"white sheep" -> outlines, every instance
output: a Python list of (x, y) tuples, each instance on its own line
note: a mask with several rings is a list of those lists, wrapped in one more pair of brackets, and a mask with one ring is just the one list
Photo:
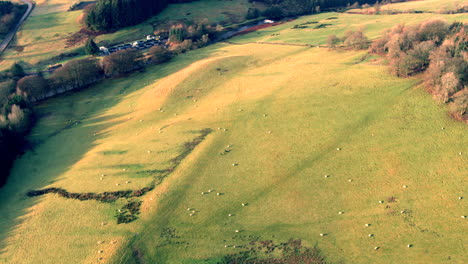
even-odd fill
[(367, 227), (371, 226), (371, 224), (365, 224), (366, 228)]
[(369, 234), (368, 237), (373, 237), (374, 235), (373, 234)]

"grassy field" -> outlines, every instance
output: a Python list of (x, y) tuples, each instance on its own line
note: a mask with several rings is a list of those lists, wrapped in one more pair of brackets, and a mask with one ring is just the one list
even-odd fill
[[(81, 27), (82, 10), (67, 12), (68, 8), (76, 1), (66, 0), (39, 0), (31, 16), (16, 36), (16, 42), (17, 48), (11, 48), (6, 51), (0, 61), (0, 70), (8, 69), (15, 61), (23, 61), (29, 69), (42, 69), (48, 65), (47, 63), (43, 65), (38, 63), (67, 52), (81, 52), (82, 43), (73, 47), (66, 48), (66, 40), (72, 34), (78, 31)], [(96, 41), (103, 44), (124, 42), (142, 38), (154, 32), (154, 27), (159, 21), (187, 19), (197, 21), (206, 18), (210, 23), (243, 21), (249, 7), (261, 6), (249, 3), (245, 0), (232, 1), (224, 0), (201, 0), (193, 3), (175, 4), (171, 5), (160, 14), (139, 25), (123, 29), (113, 33), (97, 36)], [(70, 59), (61, 59), (53, 63), (62, 63)]]
[[(360, 62), (364, 52), (330, 50), (321, 48), (256, 44), (233, 45), (217, 44), (178, 57), (166, 65), (149, 67), (146, 71), (43, 102), (37, 108), (39, 119), (30, 136), (33, 148), (15, 162), (10, 182), (0, 190), (0, 263), (138, 263), (139, 257), (147, 263), (216, 263), (221, 256), (240, 250), (226, 245), (245, 245), (254, 238), (269, 239), (279, 242), (298, 237), (308, 246), (317, 245), (333, 263), (466, 263), (466, 220), (460, 217), (467, 214), (466, 199), (459, 200), (458, 196), (466, 196), (468, 164), (468, 136), (465, 125), (448, 118), (445, 107), (436, 104), (415, 79), (401, 79), (388, 75), (386, 66), (375, 60)], [(368, 36), (375, 37), (385, 28), (404, 21), (418, 22), (428, 18), (427, 14), (404, 16), (366, 16), (329, 13), (306, 17), (272, 28), (232, 39), (240, 43), (263, 41), (320, 44), (328, 34), (340, 34), (347, 29), (363, 27)], [(194, 139), (204, 127), (215, 130), (156, 189), (138, 199), (143, 201), (140, 218), (132, 223), (116, 225), (114, 214), (126, 201), (121, 199), (114, 203), (68, 200), (52, 194), (28, 199), (25, 194), (28, 190), (49, 187), (61, 187), (73, 192), (99, 192), (141, 188), (150, 182), (153, 171), (167, 168), (169, 160), (181, 153), (183, 144)], [(307, 21), (321, 21), (337, 16), (332, 26), (317, 30), (291, 30), (293, 25)], [(448, 20), (467, 20), (466, 15), (443, 16)], [(190, 217), (187, 208), (193, 208), (197, 213)], [(167, 236), (168, 230), (173, 230), (175, 237)], [(209, 188), (215, 191), (202, 196)], [(373, 25), (376, 19), (383, 25)]]

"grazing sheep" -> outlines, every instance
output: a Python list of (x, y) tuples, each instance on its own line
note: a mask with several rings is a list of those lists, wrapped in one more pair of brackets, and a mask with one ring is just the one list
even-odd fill
[(228, 131), (226, 130), (228, 129), (223, 129), (224, 132)]
[(114, 185), (118, 186), (121, 184), (117, 183)]
[(407, 185), (403, 185), (403, 188), (407, 188), (408, 186)]
[(191, 214), (190, 212), (190, 216), (193, 216), (192, 212)]
[(192, 210), (192, 213), (196, 213), (196, 211), (194, 210)]
[(460, 197), (457, 198), (460, 200), (462, 200), (464, 198), (460, 196)]
[(324, 175), (324, 178), (329, 178), (331, 176), (329, 175)]
[(215, 194), (218, 196), (219, 196), (222, 194), (220, 193)]
[(268, 116), (266, 115), (268, 114), (263, 114), (264, 117)]
[(151, 153), (150, 149), (149, 151), (148, 149), (147, 153)]
[(229, 217), (233, 216), (231, 215), (233, 214), (228, 214)]
[(403, 210), (399, 212), (403, 214), (404, 212), (405, 214), (405, 210)]
[(385, 202), (381, 200), (380, 199), (379, 203), (382, 204)]
[(340, 211), (339, 214), (341, 215), (345, 213)]
[(368, 237), (373, 237), (374, 235), (373, 234), (369, 234)]
[(144, 120), (140, 119), (139, 122), (142, 122)]
[(128, 184), (131, 182), (129, 181), (124, 182), (127, 184)]
[(97, 244), (101, 244), (105, 242), (103, 241), (97, 241)]
[(407, 247), (410, 248), (414, 245), (411, 244), (408, 244)]
[(446, 128), (442, 127), (441, 126), (441, 130), (444, 130)]
[(187, 208), (187, 211), (193, 210), (191, 208)]
[(326, 235), (324, 233), (320, 233), (320, 237), (321, 235), (322, 237)]
[(239, 164), (233, 163), (232, 162), (232, 166), (237, 166)]
[(103, 253), (103, 251), (101, 250), (99, 250), (98, 253)]
[(246, 203), (242, 203), (242, 206), (246, 206)]
[(367, 227), (371, 226), (371, 224), (365, 224), (366, 228)]
[(464, 219), (467, 218), (467, 216), (463, 216), (465, 215), (462, 216), (460, 217)]
[(216, 129), (220, 130), (222, 128), (219, 127)]
[(206, 194), (204, 193), (206, 192), (201, 192), (202, 195)]
[(228, 245), (224, 245), (225, 248), (230, 247)]
[(235, 230), (236, 234), (237, 233), (241, 232), (239, 230)]
[(213, 191), (210, 189), (207, 191), (210, 193)]
[(336, 150), (340, 151), (341, 149), (342, 148), (337, 148)]
[(106, 174), (101, 174), (101, 177), (104, 177), (105, 175)]
[(375, 250), (377, 250), (381, 247), (374, 247)]
[(354, 180), (350, 179), (349, 178), (348, 182), (352, 182)]
[(101, 180), (103, 180), (102, 176), (100, 179)]
[(266, 132), (269, 134), (270, 134), (273, 132), (271, 131)]
[(101, 225), (102, 226), (106, 225), (106, 223), (104, 222), (102, 222)]

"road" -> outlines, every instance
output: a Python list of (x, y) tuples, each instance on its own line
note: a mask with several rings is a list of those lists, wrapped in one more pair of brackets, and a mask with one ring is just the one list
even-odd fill
[(31, 13), (34, 7), (34, 2), (31, 0), (20, 0), (24, 3), (28, 5), (28, 9), (27, 10), (23, 16), (19, 21), (15, 27), (6, 35), (4, 40), (0, 45), (0, 57), (4, 51), (6, 49), (21, 26)]

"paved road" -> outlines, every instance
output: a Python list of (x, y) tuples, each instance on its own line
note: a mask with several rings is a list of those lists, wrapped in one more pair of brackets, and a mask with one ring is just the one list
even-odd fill
[(12, 40), (16, 33), (19, 29), (23, 23), (28, 17), (31, 13), (33, 8), (34, 8), (34, 2), (31, 0), (20, 0), (29, 6), (27, 10), (23, 16), (19, 21), (15, 27), (7, 34), (4, 40), (0, 45), (0, 56), (8, 46)]

